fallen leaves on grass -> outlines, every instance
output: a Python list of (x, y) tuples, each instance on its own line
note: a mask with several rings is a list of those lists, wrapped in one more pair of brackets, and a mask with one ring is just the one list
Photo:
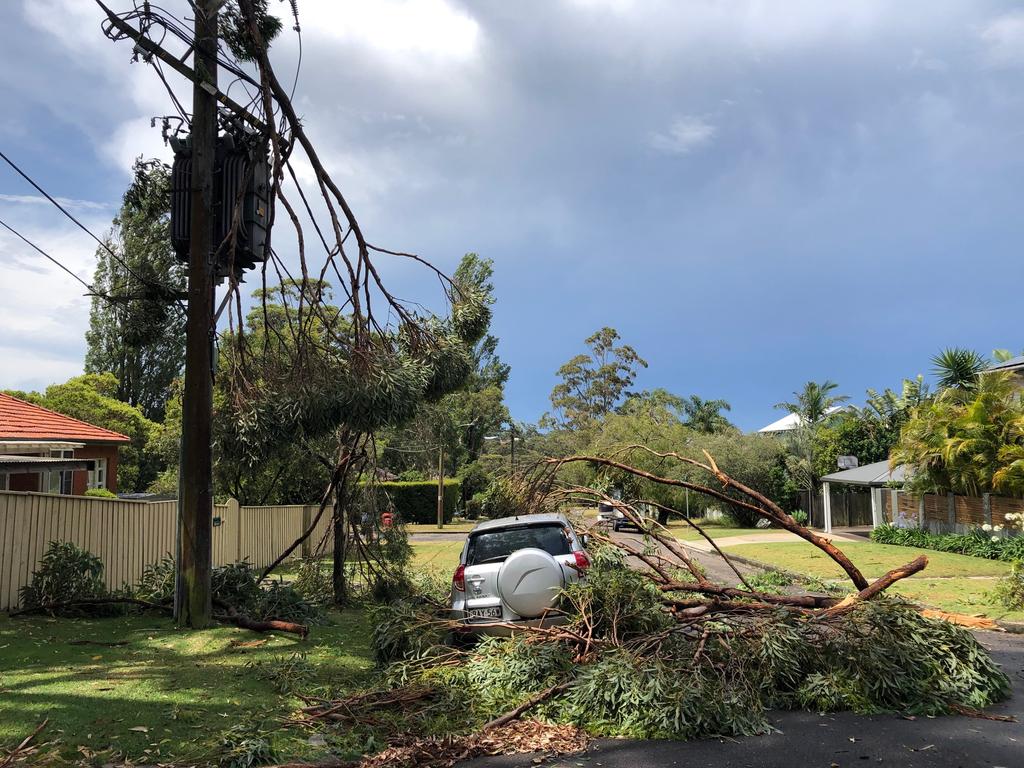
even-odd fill
[(12, 765), (18, 760), (22, 760), (37, 750), (36, 748), (29, 745), (46, 726), (48, 722), (48, 718), (42, 721), (38, 726), (13, 749), (6, 755), (0, 758), (0, 768), (7, 768)]

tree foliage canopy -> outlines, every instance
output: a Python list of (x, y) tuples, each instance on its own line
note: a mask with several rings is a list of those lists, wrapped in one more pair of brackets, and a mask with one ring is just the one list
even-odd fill
[(159, 161), (138, 159), (133, 166), (133, 181), (125, 193), (121, 207), (105, 240), (109, 249), (98, 248), (93, 284), (97, 291), (111, 298), (92, 297), (85, 362), (85, 373), (111, 372), (117, 380), (115, 397), (142, 410), (148, 418), (161, 421), (171, 382), (180, 374), (184, 359), (184, 314), (174, 308), (169, 294), (183, 290), (185, 284), (184, 267), (176, 260), (170, 241), (170, 176), (168, 167)]
[(646, 368), (648, 364), (630, 345), (615, 345), (621, 338), (615, 329), (604, 326), (585, 340), (591, 351), (576, 356), (560, 367), (556, 374), (562, 379), (553, 389), (550, 397), (552, 405), (561, 422), (571, 428), (583, 428), (612, 412), (627, 394), (627, 390), (633, 383), (640, 367)]
[(979, 374), (988, 367), (989, 361), (974, 350), (958, 347), (950, 347), (941, 351), (932, 358), (933, 372), (940, 390), (945, 389), (973, 390), (977, 386)]
[(1017, 497), (1024, 496), (1024, 394), (1011, 374), (994, 372), (978, 376), (973, 390), (949, 388), (917, 407), (902, 431), (900, 441), (890, 456), (893, 464), (906, 464), (911, 474), (910, 486), (920, 491), (941, 493), (948, 492), (975, 496), (988, 492)]

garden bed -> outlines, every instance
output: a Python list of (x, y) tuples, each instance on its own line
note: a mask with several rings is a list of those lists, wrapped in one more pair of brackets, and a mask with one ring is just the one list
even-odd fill
[(918, 528), (901, 528), (885, 524), (874, 529), (871, 534), (872, 540), (878, 543), (966, 555), (971, 557), (1012, 562), (1016, 560), (1024, 560), (1024, 536), (999, 535), (1000, 530), (988, 526), (989, 530), (977, 529), (965, 534), (933, 534)]

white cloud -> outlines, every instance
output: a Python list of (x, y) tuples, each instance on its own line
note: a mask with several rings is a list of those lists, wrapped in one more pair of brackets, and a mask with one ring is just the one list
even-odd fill
[[(6, 387), (37, 388), (56, 381), (64, 380), (81, 371), (90, 302), (82, 285), (4, 229), (0, 234), (0, 284), (5, 286), (4, 297), (0, 305), (0, 324), (6, 331), (0, 354), (0, 381)], [(18, 205), (19, 217), (10, 216), (8, 210), (0, 211), (0, 217), (18, 220), (20, 232), (89, 283), (95, 266), (93, 242), (72, 224), (54, 223), (49, 211), (30, 218), (25, 212), (34, 213), (35, 206)], [(96, 227), (98, 222), (86, 221), (87, 226)]]
[(348, 0), (344, 1), (306, 3), (300, 7), (300, 19), (305, 33), (328, 37), (342, 42), (360, 44), (389, 54), (410, 55), (459, 61), (472, 57), (477, 51), (481, 30), (476, 21), (462, 10), (453, 7), (445, 0)]
[(986, 61), (990, 66), (998, 68), (1014, 68), (1024, 66), (1024, 11), (1015, 11), (992, 20), (980, 33), (980, 38), (986, 47), (985, 54)]
[(649, 139), (650, 146), (659, 151), (671, 154), (686, 154), (710, 142), (714, 137), (717, 131), (716, 127), (703, 118), (696, 116), (682, 116), (675, 119), (667, 131), (651, 133)]
[(151, 118), (139, 117), (121, 123), (109, 138), (107, 143), (100, 147), (101, 154), (124, 173), (130, 175), (133, 161), (141, 155), (145, 158), (159, 158), (167, 162), (173, 160), (173, 153), (163, 142), (159, 128), (151, 128)]
[[(91, 210), (108, 210), (114, 207), (113, 204), (86, 200), (58, 197), (53, 198), (64, 207)], [(53, 204), (42, 195), (24, 195), (0, 194), (0, 202), (14, 204), (37, 205), (49, 206)]]
[(928, 55), (921, 48), (915, 48), (912, 52), (910, 65), (910, 69), (915, 69), (936, 72), (945, 72), (949, 67), (943, 59)]

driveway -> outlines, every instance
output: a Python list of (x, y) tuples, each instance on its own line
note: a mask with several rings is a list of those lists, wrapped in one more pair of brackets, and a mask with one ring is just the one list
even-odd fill
[[(961, 768), (988, 767), (1019, 768), (1024, 765), (1024, 727), (1019, 723), (997, 722), (956, 716), (908, 720), (895, 716), (860, 716), (848, 713), (822, 715), (806, 712), (777, 712), (770, 719), (778, 731), (766, 736), (680, 742), (599, 739), (585, 754), (546, 761), (546, 765), (579, 768), (666, 768), (680, 766), (695, 768), (843, 768), (878, 765), (905, 768)], [(990, 709), (990, 713), (1013, 715), (1024, 721), (1024, 635), (981, 632), (975, 634), (1009, 676), (1015, 692), (1010, 700)], [(535, 754), (478, 759), (464, 764), (465, 768), (536, 768)]]

